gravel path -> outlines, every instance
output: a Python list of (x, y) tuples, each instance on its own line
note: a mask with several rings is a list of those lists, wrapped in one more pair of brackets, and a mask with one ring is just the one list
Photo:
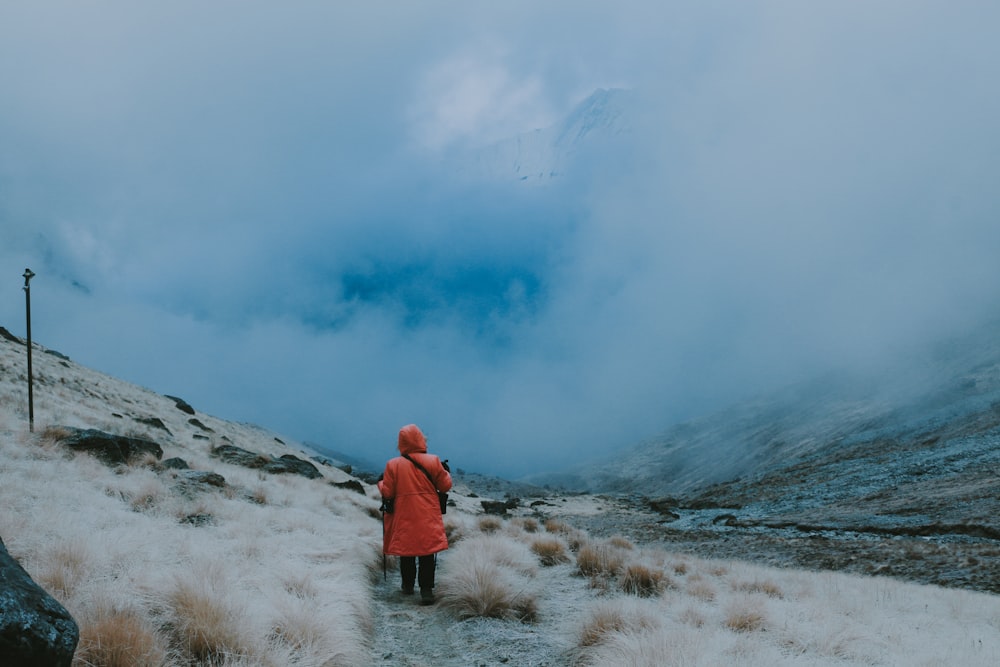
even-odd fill
[(420, 606), (419, 595), (405, 596), (399, 591), (399, 572), (390, 572), (386, 582), (380, 577), (373, 589), (374, 632), (371, 664), (387, 667), (484, 667), (496, 665), (516, 665), (520, 667), (568, 667), (574, 664), (570, 653), (575, 639), (574, 631), (585, 608), (595, 598), (586, 580), (575, 575), (573, 565), (540, 568), (534, 581), (537, 586), (539, 611), (537, 620), (532, 623), (484, 618), (460, 619), (441, 605)]

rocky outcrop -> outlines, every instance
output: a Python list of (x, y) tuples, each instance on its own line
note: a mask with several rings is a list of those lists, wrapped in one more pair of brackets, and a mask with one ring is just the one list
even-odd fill
[(322, 475), (314, 465), (291, 454), (287, 454), (280, 457), (273, 457), (254, 453), (232, 445), (222, 445), (212, 450), (212, 455), (230, 463), (275, 474), (297, 474), (310, 479), (322, 478)]
[(10, 331), (3, 327), (0, 327), (0, 338), (19, 344), (24, 345), (25, 343), (22, 339), (12, 334)]
[(217, 473), (207, 471), (185, 470), (179, 470), (173, 474), (178, 481), (188, 485), (207, 486), (222, 488), (226, 488), (226, 482), (223, 476)]
[(8, 552), (0, 538), (0, 664), (12, 666), (22, 666), (70, 667), (79, 638), (79, 629), (77, 623), (63, 606), (34, 582), (30, 576)]
[(181, 398), (169, 395), (165, 395), (165, 397), (173, 401), (174, 401), (176, 407), (183, 412), (190, 415), (194, 415), (195, 411), (193, 407)]
[(95, 429), (85, 429), (65, 428), (69, 435), (60, 440), (62, 445), (74, 451), (89, 453), (109, 465), (118, 465), (127, 464), (148, 455), (160, 460), (163, 455), (162, 447), (157, 443), (147, 439), (128, 436), (111, 434)]

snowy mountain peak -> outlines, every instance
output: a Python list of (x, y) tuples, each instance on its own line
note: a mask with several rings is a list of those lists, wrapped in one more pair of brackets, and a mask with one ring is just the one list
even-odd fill
[(632, 98), (630, 91), (622, 89), (598, 89), (574, 107), (563, 120), (551, 126), (513, 136), (477, 150), (464, 153), (451, 159), (451, 168), (462, 177), (495, 182), (518, 181), (530, 184), (544, 184), (572, 170), (574, 163), (585, 149), (630, 132), (629, 113)]

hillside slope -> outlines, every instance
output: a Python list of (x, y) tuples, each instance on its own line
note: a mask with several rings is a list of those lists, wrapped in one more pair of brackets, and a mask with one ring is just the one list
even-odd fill
[(658, 508), (632, 527), (637, 538), (668, 541), (675, 548), (805, 566), (899, 575), (925, 582), (1000, 592), (1000, 352), (998, 328), (991, 326), (963, 338), (936, 345), (920, 355), (863, 374), (834, 374), (670, 428), (662, 435), (597, 466), (588, 466), (546, 481), (581, 490), (621, 495)]

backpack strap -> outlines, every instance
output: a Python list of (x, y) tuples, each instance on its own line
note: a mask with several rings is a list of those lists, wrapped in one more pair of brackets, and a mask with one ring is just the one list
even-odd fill
[(428, 479), (434, 488), (437, 493), (437, 487), (432, 476), (422, 465), (412, 458), (407, 454), (402, 454), (402, 456), (408, 460), (416, 466)]

